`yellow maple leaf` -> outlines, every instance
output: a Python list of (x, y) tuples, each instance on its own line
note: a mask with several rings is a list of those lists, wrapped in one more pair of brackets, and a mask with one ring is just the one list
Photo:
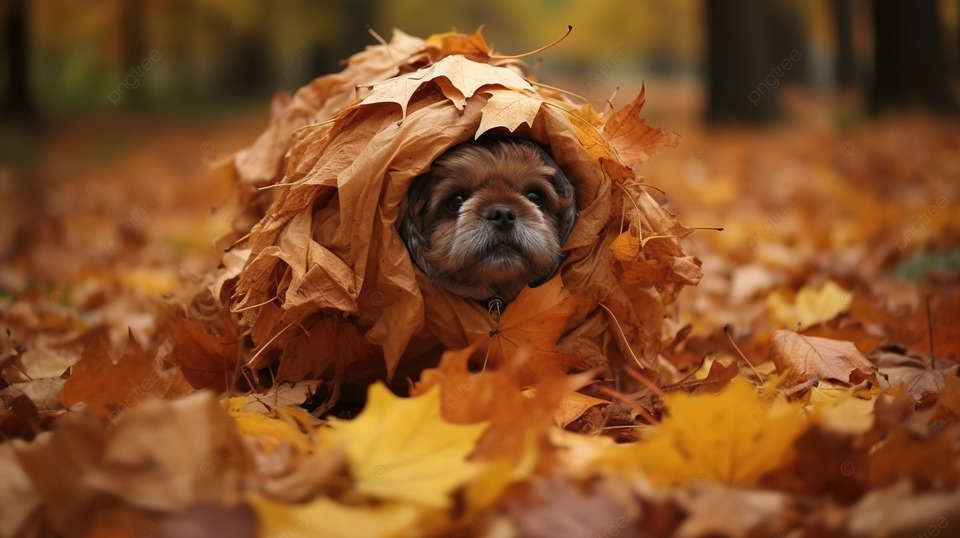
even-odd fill
[[(814, 422), (832, 430), (856, 434), (868, 431), (874, 424), (874, 414), (875, 402), (873, 398), (855, 395), (856, 388), (834, 383), (827, 381), (821, 381), (817, 387), (810, 391), (809, 402), (806, 407), (806, 411)], [(874, 397), (880, 394), (879, 387), (874, 386), (870, 395)]]
[(831, 280), (819, 288), (804, 286), (798, 291), (792, 304), (777, 290), (767, 297), (767, 307), (774, 319), (784, 327), (794, 328), (798, 322), (804, 327), (808, 327), (831, 320), (839, 314), (848, 310), (851, 302), (852, 294)]
[(228, 414), (233, 418), (237, 429), (242, 435), (256, 437), (264, 449), (270, 451), (285, 443), (289, 443), (302, 452), (310, 452), (314, 447), (314, 443), (309, 433), (311, 429), (309, 425), (310, 415), (303, 409), (287, 407), (279, 407), (268, 413), (256, 411), (243, 410), (243, 406), (247, 404), (247, 400), (243, 398), (231, 398), (227, 405)]
[(411, 530), (420, 518), (420, 510), (410, 504), (390, 503), (375, 507), (356, 507), (343, 505), (323, 496), (305, 504), (290, 504), (256, 496), (250, 501), (258, 515), (259, 529), (258, 536), (321, 536), (334, 538), (362, 536), (366, 537), (387, 538), (409, 536)]
[(361, 492), (378, 498), (404, 500), (430, 507), (445, 508), (451, 504), (450, 492), (471, 480), (483, 465), (467, 461), (467, 456), (474, 450), (477, 440), (487, 427), (487, 422), (466, 425), (452, 424), (445, 421), (440, 414), (440, 391), (438, 385), (416, 398), (401, 398), (393, 395), (385, 385), (378, 382), (369, 387), (366, 407), (353, 421), (332, 420), (330, 429), (325, 435), (327, 441), (341, 443), (345, 448), (354, 485)]
[(784, 398), (758, 394), (751, 383), (742, 378), (736, 378), (721, 392), (714, 394), (689, 394), (679, 391), (670, 393), (664, 398), (669, 414), (649, 438), (632, 444), (615, 446), (599, 461), (600, 465), (616, 472), (638, 471), (657, 485), (686, 485), (697, 479), (746, 486), (756, 484), (763, 475), (792, 461), (794, 440), (806, 429), (806, 423), (800, 414), (802, 404), (787, 402)]

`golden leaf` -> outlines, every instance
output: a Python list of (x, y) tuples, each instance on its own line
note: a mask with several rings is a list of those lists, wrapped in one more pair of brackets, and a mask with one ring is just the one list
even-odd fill
[(757, 393), (752, 384), (742, 378), (736, 378), (722, 391), (716, 394), (702, 394), (692, 395), (679, 391), (667, 394), (665, 401), (669, 414), (649, 438), (632, 444), (614, 446), (601, 460), (604, 465), (619, 472), (626, 470), (639, 471), (655, 484), (684, 486), (697, 479), (747, 486), (756, 484), (763, 475), (790, 462), (793, 442), (807, 427), (805, 420), (800, 416), (801, 404), (787, 402), (781, 398), (772, 399)]
[(451, 503), (450, 493), (470, 480), (480, 470), (481, 465), (467, 461), (467, 456), (476, 448), (476, 442), (487, 427), (486, 423), (463, 425), (447, 423), (442, 417), (440, 411), (440, 392), (438, 386), (415, 398), (400, 398), (393, 395), (386, 386), (378, 382), (369, 387), (366, 407), (353, 421), (333, 420), (326, 440), (340, 443), (345, 447), (354, 484), (360, 492), (380, 498), (404, 500), (430, 507), (447, 508)]
[(774, 318), (784, 327), (795, 327), (798, 322), (803, 327), (808, 327), (831, 320), (839, 314), (848, 310), (851, 302), (851, 294), (831, 280), (819, 288), (804, 286), (797, 292), (795, 300), (792, 305), (784, 298), (780, 292), (773, 292), (767, 299), (767, 306)]
[(348, 537), (394, 538), (411, 535), (412, 529), (419, 519), (421, 511), (413, 506), (396, 503), (372, 507), (344, 505), (323, 496), (305, 504), (291, 504), (257, 496), (251, 501), (258, 516), (260, 536), (321, 536), (333, 538)]

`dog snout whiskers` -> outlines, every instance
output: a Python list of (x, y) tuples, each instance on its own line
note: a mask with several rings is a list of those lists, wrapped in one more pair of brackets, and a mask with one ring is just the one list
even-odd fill
[(486, 213), (486, 219), (492, 223), (496, 228), (502, 231), (509, 231), (513, 229), (516, 221), (516, 214), (511, 208), (500, 205), (489, 207)]

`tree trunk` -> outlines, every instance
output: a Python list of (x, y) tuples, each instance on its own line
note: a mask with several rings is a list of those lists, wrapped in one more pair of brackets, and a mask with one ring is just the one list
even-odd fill
[(35, 119), (35, 111), (29, 88), (29, 41), (26, 6), (25, 0), (12, 0), (7, 9), (7, 16), (3, 26), (3, 45), (2, 49), (6, 51), (6, 62), (8, 70), (6, 93), (3, 98), (2, 115), (9, 118), (15, 118), (28, 121)]
[[(121, 67), (125, 75), (140, 65), (147, 55), (143, 38), (144, 32), (144, 25), (142, 0), (124, 0), (121, 4), (121, 29), (123, 52), (123, 63)], [(138, 87), (125, 92), (122, 102), (124, 106), (133, 107), (140, 107), (144, 101), (144, 94), (143, 81), (139, 82)]]
[(911, 3), (892, 0), (875, 0), (874, 5), (874, 17), (876, 48), (876, 61), (872, 100), (872, 109), (895, 108), (916, 105), (940, 112), (956, 113), (958, 109), (956, 98), (950, 86), (949, 73), (942, 42), (936, 0), (915, 0)]
[(851, 0), (833, 0), (835, 18), (836, 58), (835, 74), (836, 78), (836, 87), (844, 89), (849, 89), (855, 86), (857, 78), (855, 64), (855, 57), (853, 37), (853, 8)]
[(713, 122), (730, 120), (753, 122), (764, 122), (776, 113), (775, 88), (761, 86), (771, 67), (768, 51), (769, 40), (765, 20), (756, 3), (749, 0), (708, 0), (706, 13), (709, 36), (709, 52), (708, 56), (709, 98), (708, 118)]

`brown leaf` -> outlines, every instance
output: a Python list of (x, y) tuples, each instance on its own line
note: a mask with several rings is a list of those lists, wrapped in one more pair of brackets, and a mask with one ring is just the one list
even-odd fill
[(439, 383), (441, 389), (441, 410), (445, 418), (451, 422), (467, 424), (489, 421), (490, 426), (478, 441), (474, 456), (486, 460), (506, 459), (517, 463), (530, 445), (541, 446), (546, 442), (562, 399), (582, 386), (588, 380), (584, 375), (568, 376), (556, 373), (542, 379), (534, 386), (533, 397), (526, 397), (522, 391), (524, 385), (517, 367), (509, 364), (475, 373), (469, 372), (468, 363), (471, 359), (482, 360), (482, 356), (471, 347), (463, 350), (445, 353), (439, 366), (434, 370), (427, 370), (412, 391), (412, 395), (422, 394)]
[(481, 62), (490, 61), (491, 50), (482, 35), (482, 26), (473, 34), (462, 34), (455, 31), (430, 35), (426, 40), (424, 48), (428, 50), (433, 58), (437, 60), (450, 55), (462, 55), (474, 61)]
[(241, 500), (240, 479), (243, 458), (240, 438), (225, 411), (210, 392), (200, 392), (172, 402), (150, 400), (124, 414), (111, 429), (89, 416), (73, 415), (60, 421), (58, 429), (49, 437), (17, 450), (24, 470), (41, 495), (46, 516), (55, 530), (65, 536), (84, 536), (88, 528), (104, 515), (126, 507), (144, 511), (180, 512), (197, 503), (210, 502), (226, 506), (236, 505)]
[(547, 354), (548, 360), (555, 359), (558, 364), (563, 364), (562, 356), (555, 351), (556, 344), (567, 328), (568, 321), (575, 312), (586, 305), (586, 300), (571, 295), (564, 287), (558, 275), (539, 287), (523, 289), (516, 299), (505, 310), (496, 330), (491, 334), (490, 357), (495, 364), (505, 362), (515, 358), (521, 350), (530, 352), (534, 361), (538, 360), (537, 354)]
[(174, 335), (174, 351), (164, 359), (180, 366), (183, 375), (195, 389), (208, 388), (217, 392), (222, 392), (233, 386), (238, 356), (237, 345), (237, 338), (234, 326), (230, 322), (226, 323), (227, 333), (221, 336), (216, 336), (208, 333), (200, 321), (181, 317), (177, 323)]
[(543, 102), (543, 98), (534, 92), (523, 92), (493, 89), (485, 92), (489, 97), (481, 112), (481, 121), (474, 137), (478, 138), (484, 133), (493, 128), (503, 127), (513, 133), (521, 125), (526, 124), (529, 128), (535, 119)]
[(178, 368), (164, 369), (159, 361), (147, 354), (130, 334), (127, 346), (119, 360), (114, 363), (99, 339), (84, 350), (80, 360), (73, 367), (69, 377), (60, 394), (60, 401), (67, 409), (83, 401), (94, 414), (103, 417), (111, 416), (125, 408), (134, 407), (147, 397), (175, 397), (190, 393), (192, 389)]
[(684, 389), (692, 394), (703, 393), (707, 394), (719, 392), (728, 385), (730, 381), (736, 377), (739, 371), (738, 363), (734, 361), (725, 366), (721, 361), (717, 360), (710, 365), (710, 369), (706, 377), (702, 379), (687, 379), (675, 384), (662, 387), (663, 392), (669, 392), (673, 390)]
[(870, 380), (875, 386), (878, 382), (876, 371), (876, 366), (864, 357), (851, 342), (840, 341), (817, 337), (809, 337), (790, 331), (781, 329), (774, 332), (771, 341), (773, 359), (778, 371), (785, 376), (784, 383), (794, 385), (805, 381), (812, 376), (822, 380), (834, 380), (851, 385), (855, 385), (865, 380)]
[[(467, 99), (471, 98), (479, 89), (490, 86), (497, 86), (509, 89), (533, 91), (533, 86), (514, 71), (472, 61), (461, 55), (454, 55), (444, 57), (428, 67), (409, 74), (399, 76), (371, 85), (368, 93), (364, 92), (363, 99), (358, 106), (380, 103), (395, 103), (401, 106), (402, 113), (401, 118), (407, 118), (407, 107), (415, 93), (428, 82), (436, 80), (442, 94), (454, 102), (459, 110), (463, 110)], [(446, 79), (450, 86), (440, 82), (439, 79)]]
[(667, 149), (678, 146), (679, 136), (664, 129), (649, 127), (639, 115), (645, 100), (645, 90), (643, 86), (639, 95), (635, 100), (623, 108), (617, 111), (606, 121), (603, 131), (603, 135), (616, 150), (622, 160), (628, 165), (633, 166), (647, 161), (650, 157)]
[(305, 332), (290, 340), (283, 351), (277, 375), (279, 381), (297, 381), (322, 378), (330, 366), (334, 364), (337, 378), (353, 362), (374, 357), (373, 349), (366, 342), (356, 326), (350, 323), (332, 318), (325, 318)]

